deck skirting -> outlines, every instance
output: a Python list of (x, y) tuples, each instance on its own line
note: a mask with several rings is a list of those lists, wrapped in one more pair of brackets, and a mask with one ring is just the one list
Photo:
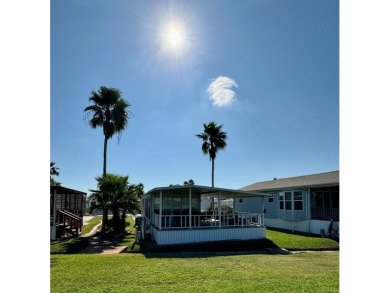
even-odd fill
[(159, 230), (152, 226), (151, 229), (152, 236), (155, 242), (159, 245), (192, 243), (213, 241), (234, 240), (241, 240), (260, 239), (266, 237), (266, 228), (263, 226), (241, 227), (226, 228), (204, 229), (195, 229)]

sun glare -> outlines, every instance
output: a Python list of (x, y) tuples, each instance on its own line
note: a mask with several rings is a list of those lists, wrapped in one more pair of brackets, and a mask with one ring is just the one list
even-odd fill
[(167, 36), (167, 40), (170, 45), (174, 48), (176, 49), (179, 48), (182, 44), (184, 40), (184, 37), (182, 32), (178, 27), (172, 26), (169, 30), (166, 36)]

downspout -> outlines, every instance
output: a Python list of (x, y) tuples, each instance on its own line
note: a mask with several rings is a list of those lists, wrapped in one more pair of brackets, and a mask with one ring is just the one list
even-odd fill
[(262, 223), (261, 223), (264, 227), (265, 225), (265, 219), (264, 208), (265, 204), (264, 206), (265, 197), (263, 195), (262, 200)]
[(189, 188), (189, 228), (191, 231), (192, 227), (192, 197), (191, 188)]
[(221, 219), (222, 221), (221, 216), (221, 202), (220, 191), (218, 191), (218, 210), (219, 224), (219, 228), (221, 228)]
[(310, 233), (310, 229), (311, 213), (311, 195), (310, 188), (307, 188), (307, 205), (306, 203), (307, 209), (306, 214), (307, 218), (306, 216), (307, 222), (307, 232)]
[(159, 230), (161, 230), (162, 226), (162, 190), (160, 190), (160, 200), (159, 215)]

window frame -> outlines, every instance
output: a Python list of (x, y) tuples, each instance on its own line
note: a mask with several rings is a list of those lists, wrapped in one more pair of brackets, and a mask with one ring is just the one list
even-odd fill
[(272, 195), (268, 196), (268, 198), (267, 202), (270, 203), (274, 203), (275, 202), (274, 197), (274, 192), (269, 193)]
[[(298, 189), (294, 190), (293, 188), (292, 190), (290, 190), (279, 192), (279, 210), (282, 211), (303, 211), (305, 210), (304, 201), (304, 190)], [(298, 203), (299, 202), (303, 203), (302, 204), (302, 209), (296, 209), (296, 203)], [(295, 199), (295, 193), (301, 193), (301, 199)], [(289, 193), (290, 197), (290, 199), (286, 199), (286, 193)], [(292, 207), (289, 209), (287, 209), (287, 205), (288, 206)]]

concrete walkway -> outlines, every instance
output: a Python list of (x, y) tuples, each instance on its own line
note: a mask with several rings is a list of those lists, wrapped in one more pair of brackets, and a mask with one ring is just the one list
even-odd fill
[(93, 227), (93, 228), (89, 233), (81, 235), (80, 237), (88, 237), (96, 233), (96, 232), (98, 228), (102, 223), (102, 221), (99, 221), (101, 222)]

